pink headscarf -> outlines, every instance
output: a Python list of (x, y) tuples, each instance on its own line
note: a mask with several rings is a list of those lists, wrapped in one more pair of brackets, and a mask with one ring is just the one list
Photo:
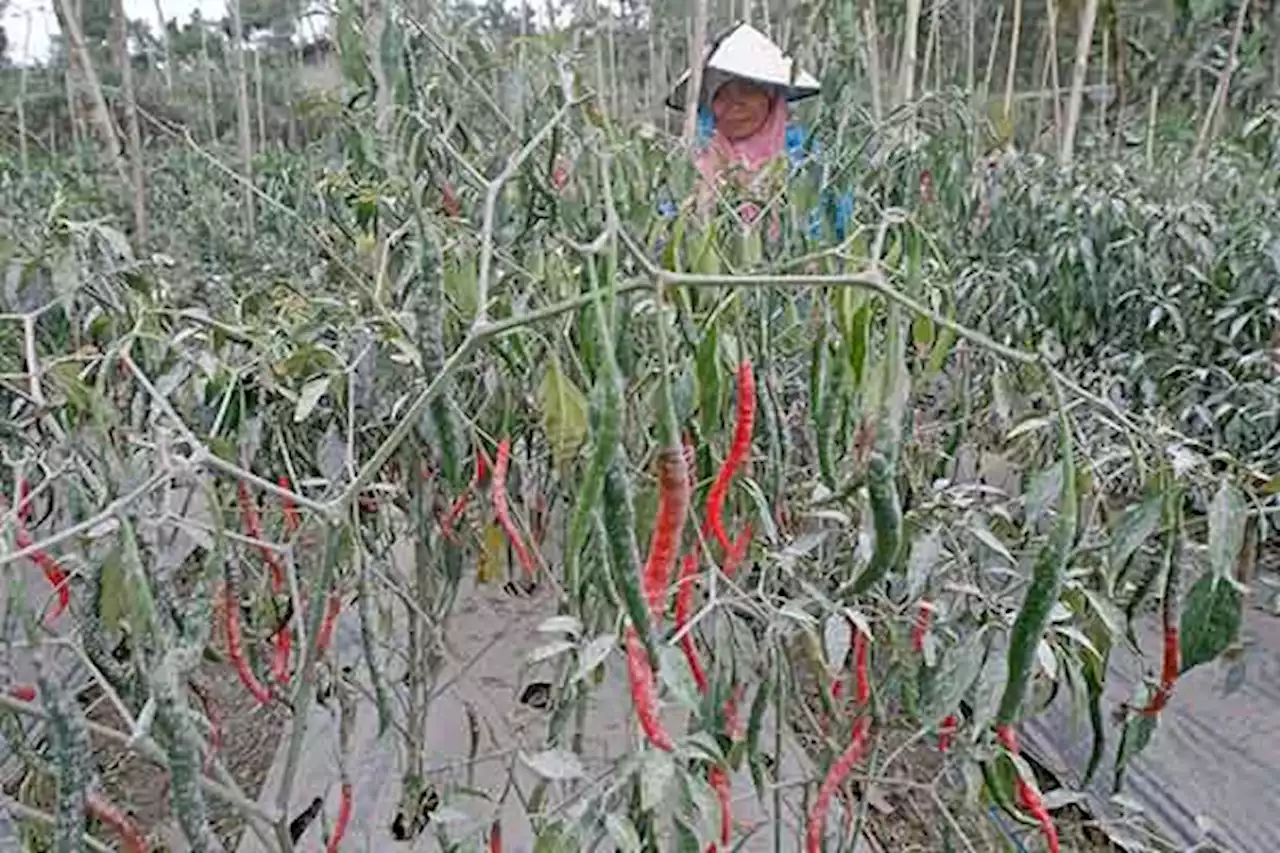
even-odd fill
[(741, 166), (745, 171), (744, 180), (749, 180), (765, 165), (784, 152), (788, 110), (786, 98), (780, 93), (774, 93), (769, 114), (760, 129), (750, 137), (735, 141), (728, 140), (717, 128), (709, 145), (696, 158), (695, 165), (708, 185), (713, 185), (723, 172), (734, 166)]

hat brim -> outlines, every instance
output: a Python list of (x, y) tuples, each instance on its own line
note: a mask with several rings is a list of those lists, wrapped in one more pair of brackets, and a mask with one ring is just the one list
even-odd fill
[[(820, 93), (820, 85), (817, 79), (796, 67), (794, 61), (783, 54), (782, 49), (762, 33), (749, 25), (740, 23), (716, 38), (704, 54), (704, 72), (718, 72), (720, 80), (736, 78), (775, 88), (789, 102), (798, 101)], [(687, 108), (689, 84), (692, 76), (692, 69), (686, 69), (677, 81), (666, 101), (666, 105), (673, 110), (682, 111)], [(708, 74), (704, 73), (702, 89), (699, 100), (705, 104), (712, 94), (706, 85)]]

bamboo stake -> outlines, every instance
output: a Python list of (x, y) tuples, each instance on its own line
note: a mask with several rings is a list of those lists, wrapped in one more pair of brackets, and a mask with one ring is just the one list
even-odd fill
[(1219, 75), (1216, 88), (1200, 129), (1192, 154), (1192, 159), (1198, 159), (1219, 128), (1221, 112), (1225, 112), (1227, 96), (1231, 79), (1238, 60), (1238, 52), (1250, 0), (1241, 0), (1237, 14), (1225, 64)]
[(56, 0), (55, 6), (58, 11), (60, 23), (73, 51), (87, 87), (92, 106), (92, 118), (97, 132), (106, 150), (106, 155), (118, 177), (122, 186), (128, 186), (129, 182), (120, 153), (118, 139), (100, 83), (86, 47), (80, 24), (67, 0)]
[(135, 230), (135, 247), (140, 251), (148, 242), (148, 221), (142, 148), (131, 60), (128, 50), (125, 29), (127, 21), (123, 6), (123, 0), (111, 0), (112, 27), (112, 45), (121, 82), (126, 130), (126, 142), (130, 164)]
[(1097, 0), (1085, 0), (1081, 9), (1073, 77), (1059, 159), (1062, 165), (1067, 166), (1073, 162), (1076, 136), (1081, 110), (1097, 14)]
[(265, 112), (263, 92), (263, 81), (261, 63), (261, 51), (256, 49), (253, 51), (254, 65), (256, 112), (258, 139), (258, 151), (265, 150), (266, 142)]
[(230, 44), (234, 66), (236, 90), (238, 135), (242, 173), (246, 181), (242, 203), (243, 224), (247, 238), (252, 241), (256, 235), (255, 199), (251, 189), (253, 180), (252, 171), (253, 144), (250, 120), (247, 70), (244, 57), (243, 34), (243, 25), (239, 0), (229, 0), (228, 7), (231, 19), (231, 32)]
[(693, 23), (688, 52), (691, 72), (685, 99), (685, 114), (682, 138), (687, 145), (692, 145), (696, 138), (698, 110), (700, 104), (703, 75), (703, 53), (707, 39), (708, 17), (708, 0), (694, 0)]
[(153, 0), (164, 58), (163, 74), (167, 94), (171, 96), (173, 88), (173, 57), (169, 40), (167, 26), (162, 9), (161, 0)]
[(208, 48), (208, 25), (202, 22), (200, 26), (201, 52), (204, 82), (206, 115), (209, 127), (209, 137), (211, 145), (218, 141), (217, 123), (212, 76), (212, 63)]
[(1016, 77), (1019, 45), (1022, 20), (1022, 0), (1013, 0), (1013, 19), (1011, 28), (1003, 107), (1003, 116), (1010, 143), (1015, 136), (1012, 117), (1013, 101), (1013, 96), (1016, 85)]
[(878, 126), (883, 120), (882, 83), (882, 67), (879, 47), (880, 39), (877, 25), (875, 0), (867, 0), (867, 4), (862, 9), (863, 24), (866, 35), (867, 64), (871, 94), (873, 117)]

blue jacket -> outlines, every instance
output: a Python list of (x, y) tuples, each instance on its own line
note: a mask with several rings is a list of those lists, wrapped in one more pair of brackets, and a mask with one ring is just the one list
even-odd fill
[[(844, 240), (853, 217), (854, 199), (852, 191), (847, 190), (838, 194), (829, 189), (823, 189), (818, 206), (809, 212), (808, 238), (817, 241), (822, 239), (824, 213), (831, 215), (834, 234), (837, 241)], [(793, 177), (807, 165), (814, 163), (821, 157), (821, 146), (817, 137), (811, 137), (803, 126), (791, 122), (786, 129), (785, 146)], [(699, 145), (708, 144), (714, 132), (714, 118), (710, 110), (700, 105), (698, 114), (697, 141)], [(665, 203), (660, 209), (664, 216), (669, 214)], [(674, 204), (669, 215), (674, 216)]]

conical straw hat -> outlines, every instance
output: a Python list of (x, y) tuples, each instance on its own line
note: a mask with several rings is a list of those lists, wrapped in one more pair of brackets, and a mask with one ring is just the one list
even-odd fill
[[(705, 52), (702, 100), (707, 101), (717, 88), (730, 77), (737, 77), (779, 87), (788, 101), (795, 101), (817, 94), (821, 88), (818, 80), (808, 73), (795, 67), (794, 61), (785, 55), (782, 49), (764, 34), (747, 23), (739, 23), (715, 40)], [(669, 107), (676, 110), (684, 110), (692, 69), (687, 69), (680, 77), (667, 101)]]

